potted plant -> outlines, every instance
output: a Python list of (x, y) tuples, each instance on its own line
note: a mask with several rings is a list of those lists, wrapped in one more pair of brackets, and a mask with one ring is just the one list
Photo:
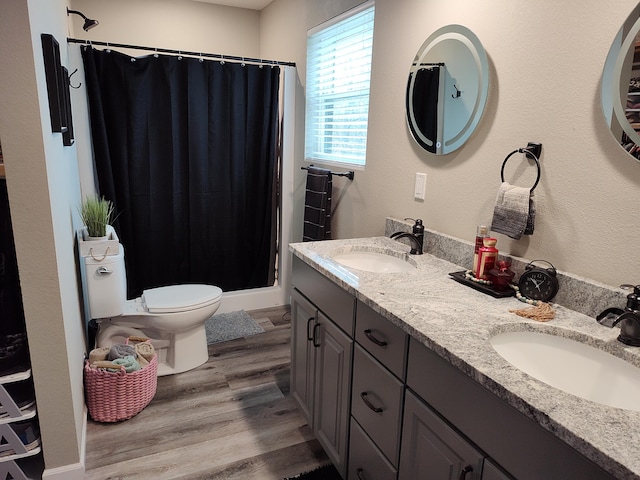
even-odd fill
[(86, 230), (85, 240), (103, 240), (109, 237), (110, 224), (113, 219), (113, 205), (111, 201), (107, 200), (103, 197), (94, 196), (87, 196), (81, 205), (80, 212), (81, 218)]

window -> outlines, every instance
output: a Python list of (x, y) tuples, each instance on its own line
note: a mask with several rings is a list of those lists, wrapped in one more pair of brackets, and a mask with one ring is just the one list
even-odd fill
[(366, 152), (373, 31), (375, 8), (373, 2), (367, 2), (361, 6), (346, 13), (309, 31), (307, 43), (307, 53), (305, 149), (305, 160), (365, 166)]

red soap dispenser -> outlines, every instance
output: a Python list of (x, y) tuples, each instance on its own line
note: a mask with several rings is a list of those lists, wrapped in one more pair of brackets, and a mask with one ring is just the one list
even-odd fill
[(483, 238), (483, 247), (479, 248), (478, 259), (478, 270), (476, 276), (477, 279), (487, 280), (489, 271), (494, 268), (498, 254), (498, 250), (495, 246), (497, 242), (497, 239), (492, 237)]

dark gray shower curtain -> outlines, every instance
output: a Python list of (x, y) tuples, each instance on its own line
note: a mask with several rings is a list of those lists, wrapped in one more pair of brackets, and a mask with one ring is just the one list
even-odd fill
[(95, 161), (100, 194), (113, 202), (118, 216), (114, 226), (125, 249), (129, 297), (138, 295), (146, 288), (179, 283), (210, 283), (228, 291), (272, 285), (275, 277), (278, 107), (279, 67), (250, 65), (161, 55), (135, 58), (113, 51), (100, 51), (90, 47), (82, 47), (88, 96)]

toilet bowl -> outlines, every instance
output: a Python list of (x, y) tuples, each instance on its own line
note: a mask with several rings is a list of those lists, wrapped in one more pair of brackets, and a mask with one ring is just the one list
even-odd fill
[(205, 363), (208, 358), (205, 321), (217, 311), (222, 297), (222, 290), (215, 286), (199, 284), (186, 284), (160, 287), (145, 290), (139, 298), (126, 300), (126, 277), (124, 265), (124, 250), (121, 245), (118, 254), (97, 259), (90, 257), (84, 257), (88, 303), (91, 318), (97, 320), (98, 328), (96, 339), (96, 347), (109, 347), (115, 344), (124, 343), (131, 336), (150, 338), (158, 356), (158, 376), (167, 375), (188, 371)]

